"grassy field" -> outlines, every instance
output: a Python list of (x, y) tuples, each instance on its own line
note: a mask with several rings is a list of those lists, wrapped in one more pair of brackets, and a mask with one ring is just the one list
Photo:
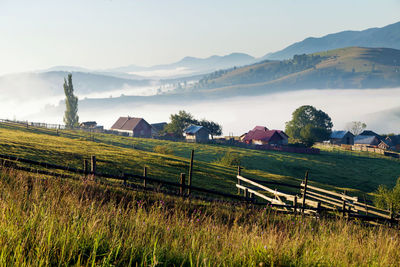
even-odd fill
[[(226, 153), (231, 152), (239, 154), (242, 158), (243, 174), (247, 177), (268, 180), (281, 181), (293, 184), (299, 184), (306, 171), (310, 171), (310, 182), (327, 188), (351, 191), (355, 194), (372, 193), (381, 183), (392, 187), (400, 174), (400, 166), (399, 162), (389, 158), (380, 157), (376, 158), (349, 153), (342, 153), (322, 151), (320, 155), (310, 155), (268, 151), (261, 151), (217, 145), (194, 144), (147, 139), (124, 137), (106, 134), (94, 134), (94, 142), (89, 133), (77, 131), (60, 131), (59, 137), (54, 130), (42, 129), (0, 124), (0, 153), (14, 155), (25, 158), (82, 168), (82, 159), (91, 155), (96, 155), (98, 159), (98, 167), (100, 172), (117, 174), (122, 173), (132, 173), (141, 174), (144, 166), (148, 167), (149, 176), (166, 179), (172, 181), (177, 181), (180, 173), (187, 173), (191, 149), (195, 149), (195, 163), (193, 185), (219, 190), (231, 193), (236, 192), (235, 168), (222, 165), (216, 162)], [(153, 152), (154, 147), (162, 145), (173, 152), (167, 155)]]
[(58, 266), (187, 266), (397, 266), (400, 261), (399, 247), (400, 243), (399, 231), (385, 226), (367, 227), (354, 222), (295, 217), (291, 215), (279, 215), (267, 208), (256, 209), (246, 206), (217, 203), (205, 203), (198, 201), (188, 201), (155, 193), (132, 192), (92, 183), (41, 177), (11, 170), (0, 170), (0, 266), (41, 266), (45, 265)]

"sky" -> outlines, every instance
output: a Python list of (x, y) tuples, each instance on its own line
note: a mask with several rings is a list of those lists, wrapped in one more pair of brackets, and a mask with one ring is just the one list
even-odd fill
[(180, 0), (73, 0), (66, 1), (55, 0), (0, 0), (0, 74), (38, 70), (60, 65), (79, 66), (94, 69), (102, 69), (133, 64), (143, 66), (175, 62), (186, 56), (205, 57), (213, 55), (225, 55), (234, 52), (242, 52), (257, 57), (279, 50), (293, 43), (311, 36), (316, 37), (345, 30), (361, 30), (372, 27), (380, 27), (400, 21), (400, 0), (336, 0), (332, 1), (306, 0), (255, 1), (221, 0), (184, 1)]

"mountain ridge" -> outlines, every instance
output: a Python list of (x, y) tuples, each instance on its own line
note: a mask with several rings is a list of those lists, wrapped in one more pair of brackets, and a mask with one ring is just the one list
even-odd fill
[(395, 22), (397, 23), (390, 24), (383, 27), (374, 27), (359, 31), (348, 30), (335, 33), (328, 34), (321, 37), (308, 37), (301, 41), (294, 43), (279, 51), (267, 54), (260, 58), (260, 60), (281, 60), (290, 58), (297, 54), (308, 54), (341, 48), (355, 46), (377, 48), (387, 48), (400, 49), (400, 22)]

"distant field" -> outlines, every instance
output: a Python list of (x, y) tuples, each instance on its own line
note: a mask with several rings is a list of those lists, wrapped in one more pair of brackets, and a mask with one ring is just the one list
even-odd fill
[[(228, 151), (238, 153), (242, 158), (243, 174), (248, 177), (269, 180), (282, 181), (298, 185), (306, 171), (310, 171), (310, 182), (332, 189), (352, 191), (355, 195), (363, 192), (372, 193), (381, 183), (392, 187), (400, 174), (400, 162), (387, 158), (361, 157), (357, 155), (322, 151), (320, 155), (310, 155), (265, 151), (261, 151), (217, 145), (197, 144), (125, 137), (103, 134), (94, 134), (94, 141), (92, 141), (89, 133), (78, 131), (60, 131), (60, 136), (57, 136), (55, 130), (42, 129), (0, 124), (0, 153), (19, 156), (20, 157), (82, 168), (82, 159), (91, 155), (96, 155), (99, 161), (97, 166), (101, 172), (116, 174), (121, 173), (132, 173), (141, 174), (144, 166), (148, 167), (149, 175), (176, 182), (180, 173), (187, 173), (191, 149), (195, 149), (195, 157), (193, 185), (209, 188), (231, 193), (236, 193), (235, 182), (236, 168), (214, 163)], [(165, 146), (172, 150), (173, 154), (169, 155), (154, 153), (153, 148), (159, 145)]]

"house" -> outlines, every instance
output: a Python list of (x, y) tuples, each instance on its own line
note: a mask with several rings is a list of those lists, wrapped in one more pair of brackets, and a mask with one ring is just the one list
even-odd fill
[(379, 140), (376, 136), (372, 135), (371, 136), (365, 135), (359, 135), (354, 137), (354, 145), (359, 146), (376, 146), (378, 145), (380, 141)]
[(185, 129), (184, 132), (185, 137), (187, 142), (207, 142), (209, 139), (209, 130), (202, 126), (195, 125), (191, 125)]
[(330, 143), (332, 144), (339, 145), (343, 144), (352, 145), (354, 144), (354, 136), (351, 132), (347, 131), (333, 131), (330, 136)]
[(114, 124), (111, 128), (111, 130), (124, 133), (128, 133), (129, 136), (136, 137), (142, 137), (147, 138), (151, 137), (152, 131), (152, 126), (142, 118), (137, 118), (127, 116), (129, 117), (120, 117)]
[(151, 124), (152, 130), (152, 136), (156, 136), (161, 134), (159, 133), (164, 130), (164, 129), (167, 124), (166, 122), (160, 122), (162, 123), (157, 123)]
[(387, 136), (383, 141), (390, 146), (390, 149), (396, 151), (400, 151), (400, 135), (390, 135), (392, 136)]
[(378, 148), (385, 150), (389, 150), (392, 146), (391, 142), (390, 141), (385, 139), (385, 140), (380, 141), (379, 145), (378, 143)]
[(91, 128), (95, 128), (97, 125), (96, 121), (86, 121), (88, 122), (84, 122), (80, 123), (80, 127), (83, 128), (87, 128), (85, 129)]
[(364, 130), (363, 132), (358, 135), (363, 136), (375, 136), (379, 139), (377, 140), (381, 140), (383, 139), (382, 136), (381, 136), (378, 134), (370, 130)]
[(250, 144), (262, 145), (266, 144), (281, 145), (287, 145), (288, 143), (288, 137), (283, 131), (277, 130), (270, 130), (266, 127), (260, 126), (256, 126), (253, 130), (249, 131), (242, 139), (243, 142)]

